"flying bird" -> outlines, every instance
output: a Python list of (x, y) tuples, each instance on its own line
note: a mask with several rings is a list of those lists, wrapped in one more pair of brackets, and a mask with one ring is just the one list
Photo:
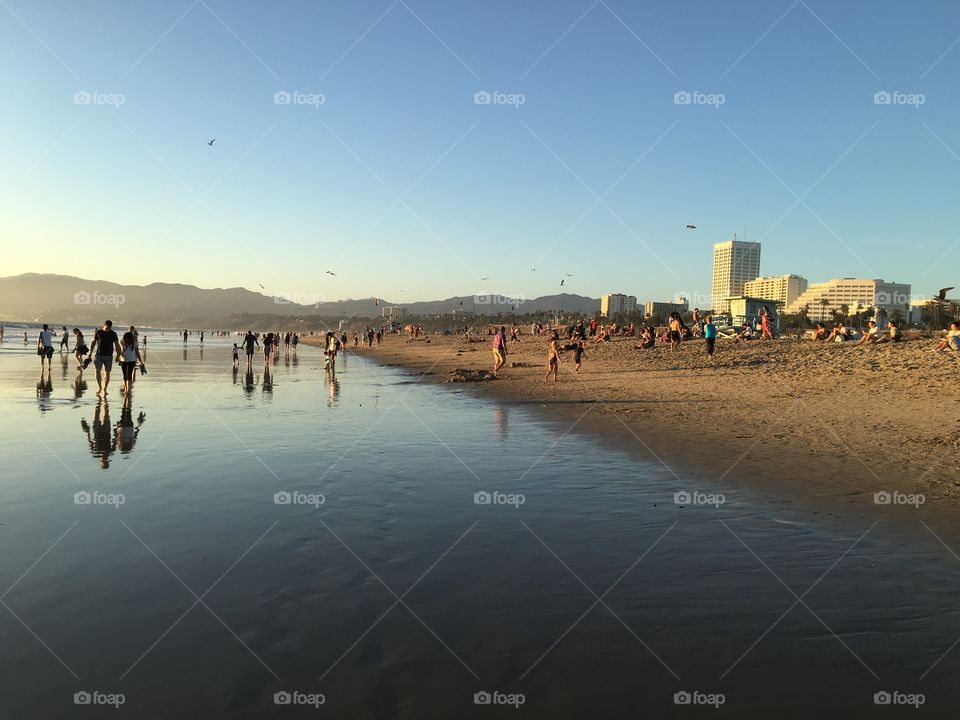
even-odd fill
[(334, 277), (337, 277), (336, 273), (333, 272), (328, 270), (329, 271), (325, 271), (326, 273)]
[(216, 140), (216, 138), (209, 140), (208, 142), (208, 146), (211, 146), (211, 148)]
[(262, 288), (260, 289), (265, 289), (263, 285), (259, 283), (257, 284)]
[(561, 281), (560, 286), (563, 287), (564, 285), (564, 281), (565, 283), (564, 279), (561, 279)]
[(532, 272), (536, 271), (536, 268), (531, 268), (530, 271)]
[(687, 224), (686, 227), (689, 230), (696, 229), (696, 226), (691, 224)]
[(484, 281), (489, 280), (489, 277), (483, 277), (482, 276), (481, 281)]
[(948, 288), (943, 288), (939, 290), (937, 297), (941, 302), (946, 302), (946, 293), (956, 288), (952, 287), (946, 287)]
[(573, 277), (573, 274), (567, 273), (566, 272), (566, 277)]

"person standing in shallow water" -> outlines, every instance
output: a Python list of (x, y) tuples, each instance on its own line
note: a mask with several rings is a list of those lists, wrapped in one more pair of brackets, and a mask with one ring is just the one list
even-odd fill
[(65, 349), (69, 352), (69, 334), (67, 326), (62, 326), (62, 332), (60, 346), (59, 348), (61, 352)]
[(41, 357), (41, 371), (43, 371), (45, 360), (48, 372), (51, 368), (52, 358), (54, 351), (52, 340), (54, 333), (49, 328), (47, 324), (43, 324), (42, 329), (38, 335), (37, 346), (38, 355)]
[(94, 353), (96, 347), (96, 354), (94, 358), (98, 386), (97, 395), (105, 397), (107, 393), (114, 354), (121, 356), (121, 349), (118, 336), (112, 329), (112, 321), (106, 320), (101, 328), (95, 334), (88, 353), (86, 363)]

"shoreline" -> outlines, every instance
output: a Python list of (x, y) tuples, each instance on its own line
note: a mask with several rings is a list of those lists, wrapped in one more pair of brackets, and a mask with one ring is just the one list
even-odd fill
[[(509, 343), (507, 363), (495, 381), (449, 383), (454, 389), (482, 398), (529, 409), (555, 423), (559, 431), (583, 434), (667, 468), (683, 488), (720, 492), (748, 487), (837, 510), (875, 511), (874, 492), (923, 494), (924, 506), (960, 516), (960, 391), (955, 387), (959, 360), (946, 353), (932, 353), (929, 341), (857, 347), (788, 340), (719, 344), (715, 366), (709, 366), (700, 341), (685, 342), (676, 354), (665, 348), (634, 350), (631, 338), (587, 346), (581, 373), (573, 374), (572, 353), (565, 352), (558, 383), (543, 381), (548, 340), (524, 335), (520, 343)], [(459, 336), (430, 336), (412, 341), (404, 336), (387, 335), (381, 347), (346, 349), (385, 366), (402, 368), (428, 382), (446, 384), (451, 370), (491, 370), (490, 337), (467, 343)], [(912, 505), (886, 508), (892, 516), (916, 512)]]

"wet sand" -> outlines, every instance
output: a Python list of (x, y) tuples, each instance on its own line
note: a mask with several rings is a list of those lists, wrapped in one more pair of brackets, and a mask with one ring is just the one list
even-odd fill
[[(721, 488), (755, 485), (802, 497), (824, 497), (849, 503), (873, 502), (874, 492), (924, 493), (927, 504), (951, 511), (960, 508), (960, 390), (956, 381), (960, 364), (954, 353), (935, 353), (929, 340), (860, 347), (786, 340), (741, 343), (719, 340), (714, 365), (709, 365), (702, 341), (690, 341), (674, 354), (666, 347), (636, 351), (632, 338), (587, 345), (582, 370), (575, 375), (572, 352), (565, 352), (558, 382), (543, 382), (548, 340), (524, 335), (519, 343), (510, 342), (507, 364), (495, 381), (451, 384), (488, 398), (537, 407), (575, 432), (589, 432), (623, 449), (660, 462), (676, 475), (690, 474)], [(461, 336), (432, 336), (415, 340), (389, 335), (382, 346), (358, 351), (386, 365), (403, 367), (437, 382), (446, 382), (454, 370), (492, 370), (491, 338), (484, 336), (467, 343)]]

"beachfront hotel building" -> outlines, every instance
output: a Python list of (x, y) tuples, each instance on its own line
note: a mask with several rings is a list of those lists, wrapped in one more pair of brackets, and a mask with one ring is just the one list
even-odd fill
[(728, 299), (745, 295), (744, 284), (760, 276), (760, 264), (761, 244), (734, 240), (714, 244), (712, 292), (712, 309), (716, 312), (729, 312)]
[(758, 277), (744, 283), (743, 295), (747, 297), (764, 299), (788, 306), (808, 288), (808, 282), (805, 278), (795, 275), (790, 275)]
[(601, 301), (601, 316), (606, 317), (612, 317), (618, 315), (623, 315), (635, 311), (637, 306), (637, 300), (635, 296), (629, 296), (619, 293), (614, 293), (602, 296)]
[(644, 304), (644, 316), (648, 318), (655, 315), (663, 317), (667, 317), (673, 312), (677, 312), (682, 314), (687, 312), (689, 308), (689, 301), (685, 298), (679, 298), (681, 302), (665, 302), (649, 301)]
[(784, 309), (787, 314), (796, 314), (806, 306), (809, 319), (816, 321), (825, 321), (831, 318), (831, 310), (841, 311), (841, 306), (846, 305), (849, 314), (871, 310), (885, 309), (888, 318), (892, 318), (897, 311), (904, 320), (909, 316), (911, 285), (886, 282), (881, 279), (841, 278), (809, 285), (806, 290)]

